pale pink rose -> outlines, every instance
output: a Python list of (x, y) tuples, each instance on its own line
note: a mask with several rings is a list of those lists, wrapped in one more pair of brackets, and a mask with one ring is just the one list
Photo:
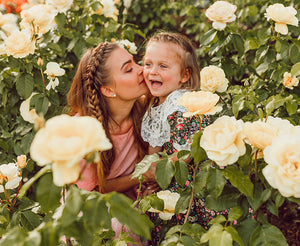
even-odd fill
[(209, 20), (213, 21), (213, 25), (212, 23), (214, 29), (221, 30), (225, 29), (227, 23), (235, 21), (236, 17), (234, 13), (236, 12), (237, 6), (225, 1), (217, 1), (209, 7), (206, 11), (205, 13)]
[(297, 12), (293, 7), (285, 7), (283, 4), (277, 3), (276, 4), (270, 5), (266, 10), (265, 16), (269, 22), (270, 18), (271, 19), (276, 22), (275, 23), (275, 31), (284, 35), (288, 34), (288, 29), (287, 24), (291, 25), (298, 26), (298, 20), (296, 16)]
[(200, 82), (201, 88), (201, 90), (205, 91), (216, 92), (214, 91), (223, 92), (227, 89), (229, 81), (226, 78), (223, 69), (213, 65), (212, 65), (205, 67), (201, 70), (200, 74), (201, 84)]
[(21, 31), (15, 31), (5, 40), (5, 44), (6, 50), (7, 55), (10, 55), (16, 58), (23, 58), (29, 55), (30, 54), (34, 54), (35, 48), (35, 42), (33, 41), (31, 36), (28, 30), (23, 30)]
[(78, 179), (81, 169), (79, 163), (81, 159), (94, 152), (99, 151), (104, 151), (109, 149), (113, 146), (107, 138), (101, 123), (93, 117), (86, 116), (78, 117), (73, 117), (66, 115), (58, 115), (46, 121), (45, 126), (37, 132), (32, 142), (30, 149), (30, 154), (33, 160), (36, 161), (39, 166), (43, 166), (52, 163), (53, 177), (53, 182), (58, 186), (62, 186), (66, 184), (74, 182)]
[(219, 100), (219, 96), (210, 92), (204, 91), (194, 91), (192, 92), (185, 92), (177, 101), (177, 105), (184, 106), (187, 110), (188, 111), (183, 114), (184, 117), (189, 117), (193, 115), (202, 115), (207, 114), (212, 115), (222, 110), (222, 106), (216, 106)]
[(280, 135), (274, 139), (271, 145), (266, 147), (264, 151), (264, 159), (268, 165), (262, 170), (263, 174), (270, 185), (274, 188), (278, 189), (281, 194), (286, 197), (295, 196), (293, 197), (300, 198), (300, 140), (299, 136), (293, 135)]
[(218, 118), (214, 123), (208, 126), (204, 129), (203, 134), (200, 140), (200, 146), (206, 151), (208, 158), (216, 162), (220, 166), (226, 166), (232, 164), (236, 162), (240, 156), (244, 155), (246, 150), (245, 144), (243, 140), (244, 136), (242, 132), (243, 126), (243, 121), (237, 120), (233, 117), (223, 116)]
[(298, 86), (299, 82), (299, 79), (295, 77), (292, 78), (291, 75), (291, 73), (286, 72), (285, 71), (284, 76), (282, 83), (284, 86), (290, 89), (293, 89), (293, 87)]

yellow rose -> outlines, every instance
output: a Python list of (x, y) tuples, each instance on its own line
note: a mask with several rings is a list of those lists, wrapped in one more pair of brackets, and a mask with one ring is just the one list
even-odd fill
[(264, 159), (268, 165), (262, 170), (263, 174), (270, 185), (274, 188), (278, 189), (281, 194), (286, 197), (293, 196), (300, 199), (300, 140), (299, 136), (291, 135), (280, 135), (274, 139), (271, 145), (265, 148), (264, 153)]
[(276, 22), (275, 23), (275, 31), (285, 35), (288, 33), (288, 29), (287, 24), (291, 25), (298, 26), (298, 20), (296, 16), (297, 12), (293, 7), (286, 7), (285, 8), (283, 4), (275, 3), (277, 4), (270, 5), (266, 10), (265, 16), (269, 22), (270, 18), (271, 19)]
[(242, 133), (243, 125), (243, 121), (237, 120), (233, 117), (223, 116), (218, 118), (214, 123), (208, 126), (204, 129), (203, 134), (200, 140), (200, 146), (206, 151), (208, 158), (216, 162), (220, 166), (226, 166), (232, 164), (237, 161), (239, 157), (245, 154), (246, 149), (245, 144), (243, 140), (244, 137)]
[(229, 81), (226, 79), (224, 71), (220, 68), (216, 66), (212, 65), (211, 65), (202, 69), (200, 73), (201, 85), (201, 90), (205, 91), (216, 92), (214, 91), (223, 92), (227, 89)]
[(46, 0), (46, 4), (48, 4), (52, 5), (56, 8), (58, 12), (65, 13), (70, 9), (73, 3), (73, 0)]
[(183, 114), (184, 117), (188, 117), (194, 115), (201, 115), (208, 114), (212, 115), (222, 110), (222, 106), (216, 106), (216, 105), (219, 100), (219, 96), (210, 92), (202, 91), (194, 91), (192, 92), (186, 92), (177, 100), (177, 104), (181, 106), (184, 106), (187, 110), (188, 111)]
[(80, 168), (79, 161), (90, 153), (97, 151), (104, 151), (109, 149), (113, 146), (106, 137), (105, 132), (100, 122), (94, 118), (86, 116), (80, 117), (73, 117), (66, 115), (59, 115), (48, 120), (45, 124), (45, 126), (38, 131), (33, 140), (30, 149), (30, 154), (33, 160), (36, 161), (39, 166), (43, 166), (52, 162), (53, 176), (53, 182), (58, 186), (74, 182), (78, 179), (80, 172)]
[(282, 82), (284, 86), (290, 89), (293, 89), (294, 86), (298, 86), (299, 82), (299, 79), (295, 77), (293, 78), (291, 77), (291, 73), (286, 72), (285, 71), (283, 80)]
[(6, 50), (7, 55), (10, 55), (16, 58), (23, 58), (29, 55), (30, 54), (34, 54), (35, 48), (35, 43), (32, 39), (30, 34), (27, 30), (23, 30), (21, 31), (15, 31), (5, 40), (5, 44)]
[[(38, 4), (20, 12), (22, 13), (20, 14), (22, 19), (20, 23), (21, 28), (25, 29), (29, 29), (33, 31), (31, 32), (43, 34), (47, 32), (56, 26), (55, 19), (56, 14), (57, 15), (58, 11), (51, 5), (42, 4)], [(32, 24), (34, 24), (34, 30), (32, 30), (33, 26)]]
[(177, 202), (180, 197), (180, 194), (176, 192), (172, 192), (168, 190), (165, 190), (157, 192), (157, 197), (163, 200), (164, 202), (164, 209), (165, 210), (161, 211), (151, 208), (147, 211), (152, 212), (154, 212), (159, 213), (159, 217), (163, 220), (170, 220), (175, 213), (175, 207)]
[(284, 120), (279, 118), (275, 118), (271, 116), (269, 116), (266, 122), (258, 120), (259, 121), (251, 122), (246, 122), (244, 126), (243, 133), (244, 133), (246, 142), (255, 147), (259, 149), (263, 149), (270, 145), (275, 137), (282, 133), (290, 133), (292, 130), (293, 126), (288, 120)]
[(225, 1), (217, 1), (207, 9), (205, 13), (209, 20), (213, 21), (212, 25), (214, 29), (221, 30), (225, 29), (226, 25), (226, 23), (235, 21), (236, 17), (234, 13), (236, 12), (237, 6)]

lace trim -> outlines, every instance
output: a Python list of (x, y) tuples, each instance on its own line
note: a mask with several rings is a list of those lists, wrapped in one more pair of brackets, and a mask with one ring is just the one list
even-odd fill
[(166, 142), (170, 141), (170, 126), (167, 120), (168, 115), (172, 114), (173, 112), (178, 111), (184, 112), (187, 111), (185, 107), (177, 105), (177, 99), (181, 97), (187, 90), (177, 90), (172, 92), (161, 105), (151, 108), (150, 112), (146, 113), (144, 116), (142, 123), (141, 135), (144, 141), (148, 142), (152, 147), (161, 146)]

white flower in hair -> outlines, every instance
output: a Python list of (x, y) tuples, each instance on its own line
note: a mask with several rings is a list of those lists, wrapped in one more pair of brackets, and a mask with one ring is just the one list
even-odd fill
[(137, 53), (137, 48), (135, 44), (136, 43), (131, 42), (128, 40), (119, 40), (115, 42), (117, 43), (117, 44), (123, 48), (129, 51), (130, 53), (135, 54)]

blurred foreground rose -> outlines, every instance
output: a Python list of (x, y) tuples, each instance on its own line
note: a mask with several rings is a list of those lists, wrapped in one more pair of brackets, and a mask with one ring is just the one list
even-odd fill
[(286, 72), (285, 71), (283, 80), (282, 82), (284, 86), (290, 89), (293, 89), (293, 87), (298, 86), (299, 82), (299, 79), (295, 77), (292, 78), (291, 75), (291, 73)]
[(259, 120), (254, 122), (246, 122), (244, 127), (243, 132), (245, 136), (245, 141), (251, 145), (253, 147), (255, 147), (259, 149), (264, 149), (271, 144), (274, 138), (283, 133), (291, 133), (294, 127), (288, 120), (285, 120), (280, 118), (269, 116), (266, 122), (264, 121)]
[(274, 188), (278, 189), (281, 194), (286, 197), (293, 196), (300, 199), (300, 137), (293, 135), (280, 135), (274, 139), (271, 145), (265, 148), (264, 153), (264, 159), (268, 165), (262, 171), (269, 184)]
[(236, 17), (234, 13), (236, 12), (237, 6), (225, 1), (217, 1), (207, 9), (205, 13), (209, 20), (213, 21), (212, 25), (214, 29), (221, 30), (225, 29), (227, 23), (235, 21)]
[(243, 140), (244, 136), (242, 133), (243, 125), (244, 124), (242, 120), (237, 120), (233, 117), (223, 116), (218, 118), (214, 123), (208, 126), (204, 129), (203, 134), (200, 140), (200, 146), (206, 151), (208, 158), (216, 162), (220, 166), (226, 166), (232, 164), (237, 161), (239, 157), (245, 154), (246, 150), (245, 144)]
[[(11, 163), (7, 164), (4, 164), (0, 165), (0, 192), (4, 192), (4, 188), (5, 186), (5, 189), (13, 189), (18, 187), (19, 183), (22, 179), (22, 177), (20, 177), (20, 173), (17, 165), (15, 164), (17, 163)], [(3, 183), (5, 183), (5, 184), (3, 187)]]
[(275, 23), (275, 31), (284, 35), (288, 34), (288, 29), (287, 24), (291, 25), (298, 26), (298, 20), (296, 16), (297, 12), (293, 7), (285, 7), (283, 4), (277, 3), (276, 4), (270, 5), (266, 10), (265, 16), (269, 22), (270, 18), (271, 19), (276, 22)]
[(226, 78), (223, 69), (213, 65), (212, 65), (205, 67), (201, 70), (200, 74), (201, 84), (200, 82), (201, 88), (201, 90), (205, 91), (216, 92), (214, 91), (223, 92), (227, 89), (229, 81)]
[(187, 110), (188, 111), (183, 114), (184, 117), (188, 117), (194, 115), (202, 115), (207, 114), (212, 115), (222, 110), (222, 106), (216, 106), (219, 100), (219, 96), (210, 92), (202, 91), (195, 91), (191, 92), (187, 92), (182, 95), (177, 101), (177, 105), (184, 106)]
[(10, 55), (16, 58), (23, 58), (29, 55), (30, 54), (34, 54), (35, 48), (35, 42), (33, 41), (31, 36), (28, 30), (23, 30), (21, 31), (15, 31), (5, 40), (5, 44), (6, 50), (7, 55)]
[(46, 4), (52, 5), (56, 8), (58, 12), (62, 13), (66, 13), (71, 7), (73, 3), (73, 0), (46, 0)]
[(81, 168), (80, 169), (79, 161), (87, 155), (96, 151), (104, 151), (109, 149), (113, 146), (106, 137), (102, 124), (97, 120), (91, 117), (86, 116), (78, 117), (73, 117), (66, 115), (59, 115), (48, 120), (43, 128), (38, 131), (34, 138), (30, 148), (30, 154), (33, 160), (36, 161), (39, 166), (43, 166), (52, 163), (53, 175), (53, 182), (58, 186), (62, 186), (66, 184), (71, 183), (77, 180), (79, 176)]
[(180, 194), (176, 192), (172, 192), (168, 190), (165, 190), (157, 192), (157, 197), (163, 200), (164, 202), (164, 209), (165, 210), (161, 211), (151, 208), (147, 211), (152, 212), (159, 213), (159, 217), (163, 220), (170, 220), (175, 213), (175, 207), (177, 202), (180, 197)]

